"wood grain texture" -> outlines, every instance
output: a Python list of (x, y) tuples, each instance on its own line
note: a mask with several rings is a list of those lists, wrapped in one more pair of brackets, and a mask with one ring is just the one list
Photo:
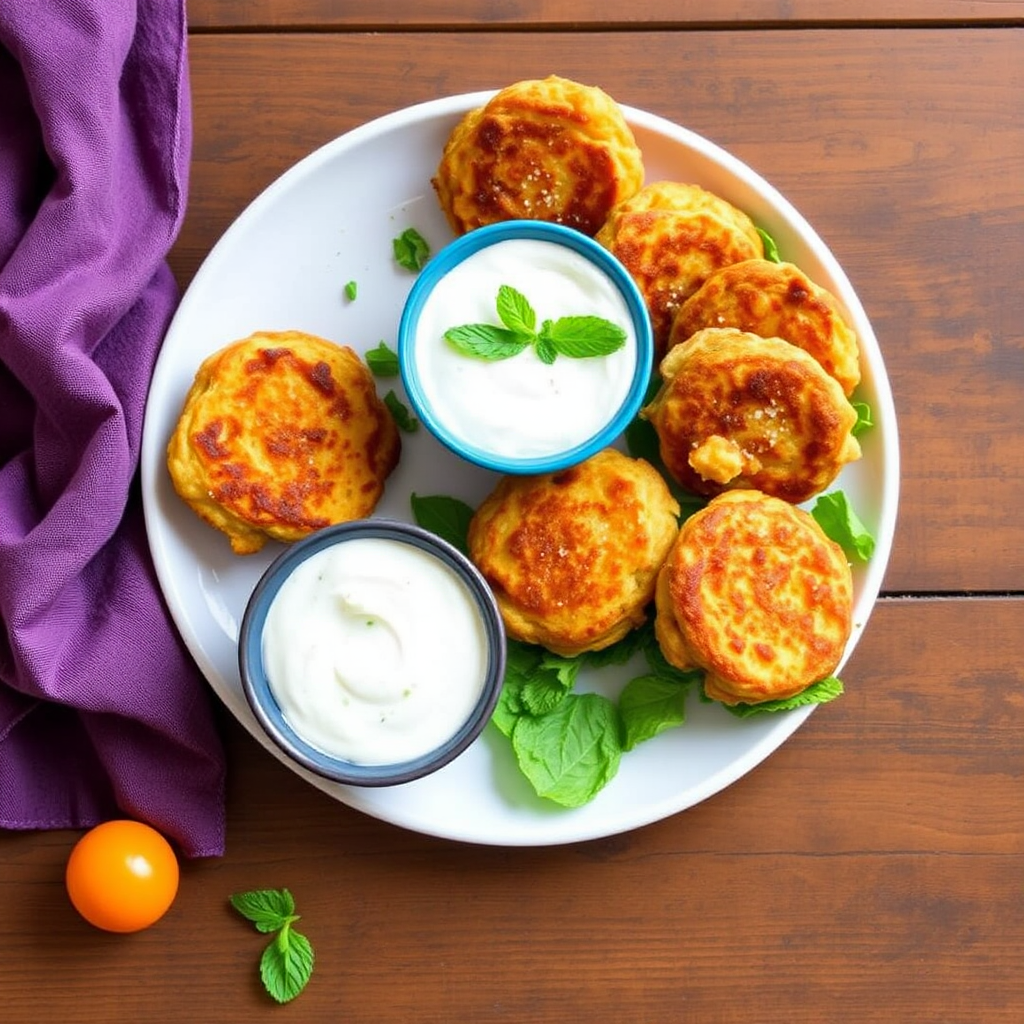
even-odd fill
[(889, 592), (1018, 591), (1024, 577), (1024, 469), (1019, 440), (1024, 424), (1024, 295), (1018, 272), (1024, 252), (1024, 126), (1013, 98), (1024, 94), (1023, 30), (900, 30), (753, 32), (515, 34), (305, 35), (301, 36), (197, 36), (192, 40), (195, 140), (190, 206), (172, 264), (183, 284), (234, 217), (274, 178), (313, 149), (352, 127), (407, 104), (555, 72), (603, 86), (618, 99), (682, 123), (730, 149), (780, 189), (812, 223), (839, 258), (862, 298), (882, 345), (900, 416), (903, 469), (900, 520), (886, 587)]
[[(185, 864), (179, 898), (167, 917), (150, 931), (122, 938), (96, 932), (77, 919), (63, 895), (61, 876), (73, 833), (0, 834), (0, 972), (5, 1022), (238, 1021), (281, 1019), (368, 1022), (530, 1021), (534, 1024), (627, 1020), (658, 1024), (767, 1022), (1017, 1024), (1024, 1015), (1024, 890), (1020, 870), (1024, 847), (1024, 758), (1019, 725), (1024, 704), (1024, 600), (893, 600), (882, 603), (846, 673), (847, 695), (815, 713), (787, 744), (741, 781), (696, 808), (630, 834), (565, 847), (516, 850), (461, 845), (401, 831), (337, 804), (290, 773), (236, 726), (225, 724), (231, 758), (228, 852), (222, 860)], [(227, 907), (228, 893), (262, 886), (289, 886), (319, 959), (310, 987), (287, 1012), (269, 1003), (255, 978), (256, 965), (264, 940)]]
[(565, 27), (577, 30), (585, 27), (657, 25), (663, 27), (751, 26), (809, 24), (963, 24), (1024, 23), (1024, 4), (1017, 0), (873, 0), (719, 0), (632, 0), (628, 3), (601, 5), (589, 0), (423, 0), (245, 0), (192, 0), (188, 8), (191, 29), (314, 28), (393, 30), (412, 27), (461, 28), (482, 31), (498, 28)]

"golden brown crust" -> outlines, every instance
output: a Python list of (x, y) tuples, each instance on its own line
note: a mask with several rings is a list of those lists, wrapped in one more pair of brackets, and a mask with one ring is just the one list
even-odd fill
[(707, 328), (671, 349), (660, 365), (663, 384), (653, 401), (641, 411), (658, 433), (660, 453), (666, 468), (681, 484), (699, 494), (713, 496), (729, 489), (755, 489), (798, 504), (829, 486), (845, 464), (860, 457), (860, 446), (851, 431), (858, 417), (839, 386), (809, 354), (779, 338), (766, 338), (729, 328)]
[(679, 507), (660, 475), (647, 463), (608, 448), (575, 467), (557, 473), (526, 477), (505, 476), (474, 514), (469, 531), (469, 553), (495, 592), (510, 637), (568, 656), (609, 646), (645, 621), (645, 608), (652, 600), (657, 572), (677, 533)]
[(353, 350), (299, 331), (254, 334), (209, 356), (200, 366), (168, 446), (168, 468), (176, 490), (201, 518), (227, 535), (236, 554), (257, 552), (269, 538), (289, 543), (330, 524), (366, 516), (372, 512), (400, 455), (400, 439), (393, 419), (376, 394), (373, 376)]
[(499, 220), (534, 219), (562, 223), (592, 236), (604, 222), (612, 206), (639, 190), (644, 176), (641, 153), (618, 105), (601, 89), (551, 75), (545, 79), (520, 81), (501, 90), (483, 106), (465, 115), (449, 136), (433, 184), (443, 210), (456, 235)]
[(709, 697), (730, 704), (760, 702), (791, 697), (834, 672), (841, 659), (852, 628), (852, 575), (845, 555), (806, 511), (755, 491), (734, 491), (717, 498), (686, 520), (661, 572), (657, 593), (656, 633), (666, 659), (681, 668), (700, 667), (706, 671), (705, 690)]
[(720, 197), (694, 184), (663, 181), (649, 184), (615, 208), (595, 238), (616, 256), (632, 275), (649, 308), (658, 357), (666, 353), (673, 318), (680, 305), (701, 286), (710, 275), (721, 268), (740, 261), (764, 257), (763, 243), (750, 217)]
[(859, 348), (856, 335), (846, 322), (838, 302), (832, 294), (815, 284), (793, 264), (748, 259), (716, 271), (677, 311), (669, 337), (669, 348), (681, 343), (700, 330), (711, 327), (731, 327), (765, 337), (780, 337), (809, 353), (839, 382), (848, 397), (860, 381)]

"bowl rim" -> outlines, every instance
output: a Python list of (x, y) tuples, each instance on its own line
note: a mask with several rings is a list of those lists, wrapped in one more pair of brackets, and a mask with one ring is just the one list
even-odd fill
[[(533, 474), (558, 471), (579, 463), (616, 441), (642, 407), (654, 364), (654, 337), (649, 311), (635, 280), (618, 258), (592, 237), (570, 226), (549, 221), (514, 219), (484, 225), (450, 241), (426, 262), (407, 295), (399, 322), (397, 348), (401, 380), (418, 417), (439, 442), (460, 457), (486, 469), (504, 474)], [(544, 455), (521, 458), (502, 456), (475, 445), (469, 438), (460, 439), (439, 420), (423, 391), (414, 358), (416, 325), (425, 303), (435, 285), (464, 260), (488, 246), (513, 239), (531, 239), (564, 246), (589, 260), (607, 275), (625, 301), (637, 337), (636, 359), (629, 390), (613, 416), (595, 433), (570, 448)]]
[[(354, 520), (325, 527), (294, 543), (276, 556), (261, 576), (247, 602), (240, 627), (238, 645), (238, 661), (243, 693), (259, 725), (284, 755), (314, 773), (338, 783), (367, 787), (393, 786), (412, 781), (439, 770), (466, 750), (486, 727), (498, 702), (504, 678), (507, 646), (504, 625), (493, 591), (468, 557), (448, 541), (417, 524), (382, 517)], [(371, 764), (355, 763), (331, 754), (309, 742), (287, 722), (269, 684), (263, 664), (262, 636), (267, 614), (279, 590), (295, 569), (310, 557), (336, 544), (363, 538), (380, 538), (408, 544), (438, 559), (461, 580), (469, 592), (483, 627), (487, 648), (487, 665), (482, 689), (469, 717), (444, 744), (418, 757), (395, 763)]]

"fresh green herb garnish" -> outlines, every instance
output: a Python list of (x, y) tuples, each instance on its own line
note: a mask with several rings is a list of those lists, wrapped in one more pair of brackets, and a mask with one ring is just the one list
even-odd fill
[(349, 280), (344, 287), (344, 293), (347, 300), (351, 302), (356, 299), (358, 291), (358, 286), (356, 280)]
[(431, 256), (429, 245), (420, 233), (414, 228), (408, 228), (392, 241), (393, 252), (395, 261), (404, 268), (414, 272), (421, 270)]
[(791, 710), (799, 707), (829, 702), (843, 693), (843, 683), (837, 677), (829, 677), (812, 684), (800, 693), (786, 699), (770, 700), (755, 704), (722, 705), (734, 716), (743, 718), (758, 714)]
[(267, 889), (235, 894), (230, 897), (230, 903), (242, 916), (253, 923), (259, 932), (275, 935), (263, 952), (260, 963), (260, 975), (267, 992), (279, 1003), (285, 1003), (296, 997), (306, 986), (313, 970), (314, 952), (308, 939), (292, 927), (300, 916), (295, 914), (294, 900), (288, 889)]
[(874, 426), (872, 411), (870, 407), (866, 402), (856, 401), (851, 403), (857, 414), (857, 419), (850, 432), (855, 436), (857, 436)]
[(410, 499), (414, 519), (419, 526), (436, 534), (464, 553), (468, 553), (468, 530), (474, 511), (467, 503), (453, 497), (442, 495), (422, 496), (412, 493)]
[(510, 285), (501, 285), (497, 294), (496, 309), (502, 326), (481, 323), (458, 326), (445, 331), (444, 337), (456, 350), (466, 355), (491, 361), (509, 358), (532, 346), (543, 363), (552, 364), (559, 354), (572, 358), (584, 358), (608, 355), (618, 350), (625, 344), (627, 333), (622, 327), (601, 317), (591, 316), (569, 316), (543, 322), (538, 333), (536, 328), (537, 314), (525, 296)]
[(865, 526), (852, 507), (845, 493), (839, 489), (820, 495), (811, 510), (812, 515), (827, 535), (842, 547), (847, 554), (855, 556), (862, 561), (868, 561), (872, 556), (875, 545), (875, 539)]
[(764, 259), (777, 263), (781, 262), (779, 251), (776, 242), (768, 232), (758, 226), (756, 230), (762, 241), (764, 250)]
[(364, 358), (371, 371), (375, 376), (383, 378), (393, 378), (399, 376), (400, 370), (398, 355), (382, 339), (377, 347), (366, 351)]
[(412, 433), (419, 429), (419, 421), (412, 416), (405, 404), (400, 400), (393, 389), (388, 391), (383, 400), (385, 405), (389, 410), (397, 425), (403, 432)]
[(685, 721), (685, 703), (687, 688), (653, 674), (634, 677), (626, 685), (619, 698), (619, 707), (623, 723), (624, 737), (623, 748), (630, 751), (640, 743), (655, 736), (666, 729), (680, 725)]

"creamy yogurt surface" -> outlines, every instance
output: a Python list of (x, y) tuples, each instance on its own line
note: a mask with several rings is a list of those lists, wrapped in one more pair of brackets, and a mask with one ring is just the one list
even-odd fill
[[(547, 456), (588, 441), (608, 423), (628, 395), (637, 362), (637, 339), (627, 303), (611, 278), (599, 267), (569, 247), (543, 240), (522, 238), (501, 241), (475, 252), (454, 267), (436, 284), (422, 306), (416, 330), (415, 364), (422, 391), (441, 426), (478, 449), (501, 457), (532, 458)], [(543, 363), (531, 346), (509, 359), (489, 361), (461, 354), (443, 339), (447, 329), (470, 323), (501, 324), (496, 313), (497, 292), (506, 283), (525, 295), (537, 314), (537, 323), (566, 316), (598, 316), (621, 326), (627, 333), (626, 345), (610, 355), (584, 358), (557, 357), (551, 365)]]
[(427, 754), (450, 739), (469, 717), (483, 689), (488, 661), (487, 640), (479, 610), (468, 588), (449, 566), (412, 544), (386, 538), (363, 537), (332, 545), (308, 557), (286, 580), (271, 603), (263, 632), (263, 654), (267, 680), (286, 720), (301, 737), (324, 752), (361, 764), (399, 763)]

